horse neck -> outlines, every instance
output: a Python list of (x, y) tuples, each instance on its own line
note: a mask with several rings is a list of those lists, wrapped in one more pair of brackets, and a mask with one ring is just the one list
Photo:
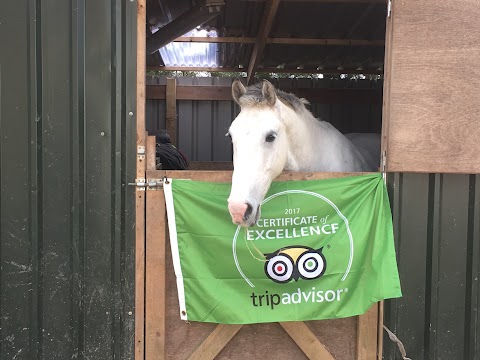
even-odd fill
[(287, 109), (283, 109), (284, 119), (289, 137), (289, 146), (285, 170), (298, 171), (343, 171), (341, 162), (343, 162), (342, 154), (344, 149), (352, 144), (336, 129), (328, 123), (317, 119), (306, 109), (297, 112), (287, 106), (283, 105)]

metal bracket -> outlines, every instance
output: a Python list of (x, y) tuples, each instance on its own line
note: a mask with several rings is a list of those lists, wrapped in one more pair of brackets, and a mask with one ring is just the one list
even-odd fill
[(129, 186), (135, 186), (139, 191), (154, 190), (159, 190), (163, 189), (163, 179), (148, 179), (138, 178), (140, 179), (135, 179), (135, 183), (128, 183)]
[(145, 159), (145, 154), (146, 154), (145, 150), (145, 146), (138, 146), (137, 149), (137, 158), (140, 159)]
[(384, 173), (386, 172), (386, 151), (384, 151), (382, 152), (381, 161), (381, 172)]
[(161, 179), (147, 179), (147, 190), (162, 190), (163, 188), (163, 180)]
[(140, 179), (135, 179), (135, 182), (133, 183), (128, 183), (129, 186), (135, 186), (140, 191), (145, 191), (146, 185), (146, 180), (142, 178), (138, 178)]
[(388, 0), (387, 9), (387, 18), (391, 16), (392, 4), (392, 0)]

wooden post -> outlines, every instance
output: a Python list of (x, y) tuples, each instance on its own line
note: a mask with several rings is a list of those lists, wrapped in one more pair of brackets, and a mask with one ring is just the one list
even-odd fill
[[(136, 263), (135, 272), (135, 360), (144, 360), (144, 323), (145, 309), (144, 305), (145, 297), (145, 285), (144, 281), (145, 271), (145, 191), (141, 191), (137, 187), (136, 194), (135, 233), (136, 231), (135, 259)], [(136, 81), (137, 85), (136, 112), (137, 152), (136, 175), (136, 179), (145, 178), (145, 156), (141, 155), (143, 147), (143, 154), (145, 154), (145, 78), (146, 57), (145, 55), (146, 37), (145, 27), (146, 25), (146, 0), (137, 0), (137, 77)]]
[[(166, 215), (164, 191), (160, 188), (156, 190), (148, 190), (146, 193), (146, 283), (145, 320), (145, 360), (165, 359), (166, 319), (166, 278), (165, 274), (166, 236)], [(161, 179), (165, 173), (164, 171), (149, 171), (147, 173), (147, 179)]]
[(381, 322), (378, 318), (379, 311), (378, 310), (378, 303), (375, 303), (366, 313), (358, 317), (357, 334), (357, 360), (368, 360), (377, 358), (378, 346), (377, 342), (378, 340), (378, 327)]
[(177, 118), (176, 95), (176, 78), (167, 78), (166, 89), (166, 129), (169, 134), (171, 139), (171, 143), (175, 146), (177, 146)]

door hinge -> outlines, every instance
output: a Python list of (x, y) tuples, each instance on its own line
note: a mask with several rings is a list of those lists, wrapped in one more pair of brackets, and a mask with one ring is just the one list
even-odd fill
[(381, 172), (384, 173), (386, 172), (386, 151), (384, 151), (382, 152), (381, 161)]
[(148, 179), (138, 178), (140, 179), (135, 179), (135, 183), (128, 183), (129, 186), (135, 186), (139, 191), (152, 190), (159, 190), (163, 189), (163, 179)]
[(388, 0), (387, 7), (387, 18), (391, 16), (392, 4), (392, 0)]

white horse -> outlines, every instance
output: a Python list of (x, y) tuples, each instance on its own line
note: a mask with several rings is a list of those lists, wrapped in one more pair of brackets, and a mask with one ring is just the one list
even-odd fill
[(234, 224), (245, 226), (253, 226), (260, 217), (260, 206), (271, 183), (283, 170), (298, 171), (349, 172), (378, 171), (380, 156), (380, 136), (376, 134), (352, 134), (345, 136), (329, 123), (316, 119), (306, 107), (307, 101), (277, 89), (268, 81), (245, 88), (239, 80), (232, 84), (232, 97), (241, 107), (240, 113), (232, 123), (227, 134), (231, 137), (233, 145), (233, 158), (234, 168), (231, 191), (228, 201), (228, 207)]

